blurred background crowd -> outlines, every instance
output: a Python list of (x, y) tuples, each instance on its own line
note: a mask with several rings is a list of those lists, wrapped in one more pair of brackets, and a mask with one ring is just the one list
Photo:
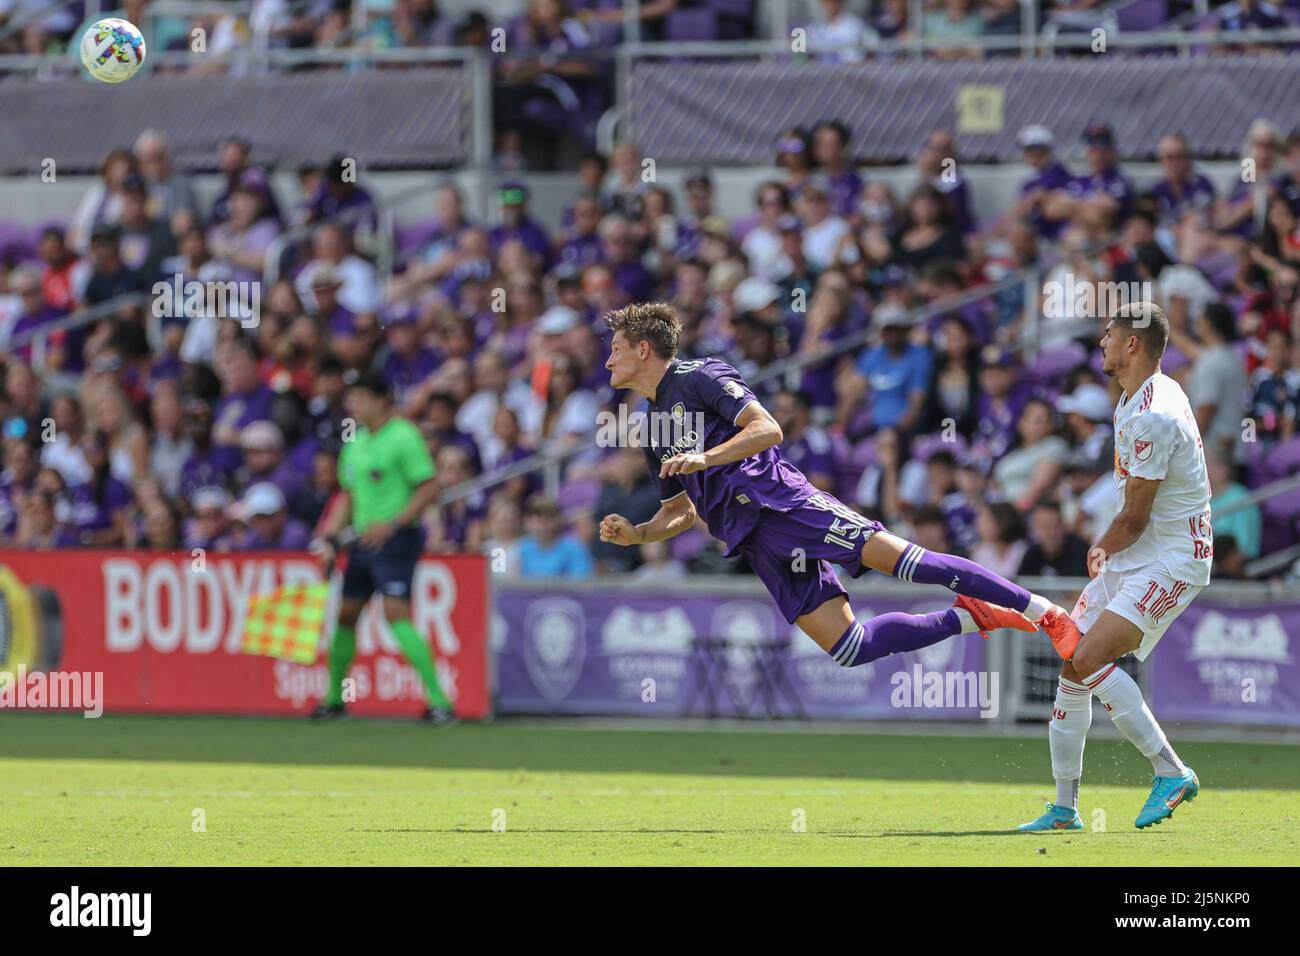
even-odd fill
[[(1148, 294), (1168, 309), (1173, 328), (1164, 368), (1188, 390), (1205, 442), (1213, 488), (1217, 575), (1245, 578), (1254, 560), (1300, 542), (1300, 500), (1294, 490), (1255, 501), (1252, 492), (1300, 471), (1300, 131), (1254, 122), (1240, 149), (1241, 177), (1218, 189), (1197, 165), (1208, 157), (1176, 132), (1159, 140), (1160, 179), (1138, 189), (1120, 159), (1123, 145), (1103, 120), (1063, 143), (1045, 123), (1018, 130), (1019, 187), (999, 216), (981, 216), (952, 131), (936, 128), (919, 143), (907, 177), (854, 163), (851, 130), (833, 116), (813, 116), (772, 143), (772, 167), (740, 214), (724, 215), (709, 168), (656, 183), (636, 142), (595, 150), (594, 124), (609, 103), (610, 61), (583, 56), (619, 43), (626, 14), (618, 0), (534, 0), (474, 8), (428, 0), (263, 0), (171, 21), (137, 0), (122, 13), (152, 27), (151, 51), (184, 48), (201, 26), (209, 49), (486, 46), (499, 26), (508, 39), (492, 85), (496, 181), (485, 221), (451, 179), (386, 221), (373, 183), (343, 154), (278, 172), (255, 163), (256, 144), (229, 135), (210, 158), (220, 188), (203, 190), (173, 163), (166, 135), (150, 131), (108, 153), (72, 217), (36, 226), (0, 221), (1, 545), (28, 548), (101, 547), (252, 549), (303, 547), (335, 489), (348, 375), (370, 367), (384, 372), (401, 413), (418, 423), (436, 460), (445, 503), (426, 514), (429, 551), (502, 550), (506, 574), (677, 576), (693, 571), (746, 572), (701, 530), (635, 550), (599, 545), (592, 520), (614, 511), (644, 521), (659, 504), (638, 450), (598, 444), (598, 415), (638, 401), (608, 388), (606, 310), (634, 300), (668, 300), (685, 320), (681, 357), (721, 356), (741, 370), (785, 429), (785, 454), (820, 487), (931, 549), (966, 554), (1003, 574), (1083, 575), (1086, 550), (1116, 509), (1111, 412), (1119, 395), (1098, 366), (1103, 301), (1077, 299), (1075, 290), (1112, 285)], [(1027, 8), (1008, 0), (820, 1), (793, 11), (817, 57), (853, 62), (891, 53), (886, 41), (917, 34), (955, 39), (1021, 31), (1026, 9), (1044, 29), (1086, 31), (1128, 10), (1128, 29), (1272, 29), (1294, 24), (1297, 5), (1070, 1)], [(644, 0), (635, 8), (645, 40), (742, 39), (759, 29), (752, 0)], [(0, 0), (0, 53), (57, 53), (92, 11), (83, 3)], [(563, 135), (573, 136), (577, 186), (555, 219), (534, 215), (524, 174)], [(256, 302), (193, 303), (189, 282), (256, 289)], [(195, 58), (185, 69), (238, 71), (238, 62)], [(1013, 49), (927, 51), (928, 56), (1015, 55)], [(1284, 52), (1252, 38), (1252, 53)], [(509, 481), (484, 478), (514, 466)]]
[[(348, 373), (376, 367), (390, 380), (399, 410), (420, 425), (451, 501), (425, 515), (430, 552), (502, 549), (506, 573), (672, 577), (693, 571), (746, 572), (701, 530), (637, 550), (601, 546), (592, 520), (614, 511), (644, 521), (659, 505), (639, 450), (597, 444), (598, 413), (640, 400), (608, 388), (606, 310), (633, 300), (664, 299), (684, 318), (681, 357), (720, 356), (738, 367), (785, 429), (784, 453), (816, 484), (930, 549), (966, 554), (1003, 574), (1084, 575), (1086, 550), (1116, 509), (1111, 421), (1117, 391), (1101, 372), (1096, 344), (1103, 324), (1070, 290), (1087, 283), (1145, 283), (1169, 313), (1174, 332), (1163, 368), (1188, 391), (1204, 437), (1214, 494), (1217, 575), (1242, 578), (1249, 560), (1296, 541), (1295, 495), (1240, 507), (1249, 490), (1298, 471), (1300, 397), (1300, 134), (1256, 122), (1243, 148), (1257, 174), (1222, 192), (1197, 170), (1192, 145), (1172, 134), (1159, 143), (1163, 179), (1139, 192), (1119, 164), (1113, 130), (1097, 121), (1084, 132), (1085, 165), (1064, 166), (1049, 126), (1020, 129), (1024, 178), (1016, 202), (994, 221), (977, 221), (951, 133), (936, 129), (918, 148), (911, 187), (897, 190), (845, 158), (851, 131), (831, 118), (788, 131), (775, 145), (775, 174), (755, 189), (748, 215), (720, 216), (709, 170), (692, 171), (677, 190), (644, 181), (636, 144), (585, 155), (561, 222), (537, 222), (523, 181), (501, 180), (491, 223), (475, 221), (450, 182), (402, 224), (391, 276), (364, 254), (376, 202), (342, 157), (301, 171), (295, 195), (278, 194), (242, 139), (226, 139), (215, 158), (225, 187), (208, 203), (170, 165), (166, 137), (153, 132), (110, 154), (73, 220), (6, 232), (0, 286), (3, 448), (0, 543), (25, 548), (100, 547), (254, 549), (303, 547), (335, 488)], [(261, 284), (259, 312), (185, 308), (183, 282), (261, 281), (268, 248), (289, 228), (307, 226), (309, 239), (286, 246), (274, 282)], [(560, 481), (546, 490), (540, 470), (486, 487), (467, 483), (542, 452), (559, 459)], [(88, 324), (65, 328), (67, 315), (138, 292), (145, 296)], [(975, 297), (969, 290), (1028, 268), (1045, 270), (1037, 292), (1017, 282)]]

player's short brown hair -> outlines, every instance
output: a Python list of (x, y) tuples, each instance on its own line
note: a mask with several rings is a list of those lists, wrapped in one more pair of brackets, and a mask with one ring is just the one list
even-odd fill
[(1129, 302), (1116, 309), (1111, 318), (1114, 323), (1139, 338), (1148, 354), (1154, 358), (1160, 358), (1165, 350), (1169, 337), (1169, 322), (1165, 311), (1157, 304), (1147, 301)]
[(622, 333), (629, 343), (634, 345), (646, 340), (656, 355), (663, 359), (671, 359), (676, 356), (682, 325), (681, 320), (669, 304), (661, 302), (634, 303), (608, 313), (605, 318), (606, 323), (614, 334)]

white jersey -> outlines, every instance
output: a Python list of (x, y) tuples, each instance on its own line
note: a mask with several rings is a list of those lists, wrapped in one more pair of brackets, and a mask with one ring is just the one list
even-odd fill
[(1189, 402), (1179, 384), (1158, 370), (1131, 395), (1123, 395), (1113, 417), (1115, 437), (1115, 468), (1122, 500), (1130, 477), (1161, 481), (1153, 503), (1149, 523), (1135, 543), (1107, 558), (1107, 570), (1130, 571), (1161, 561), (1191, 586), (1209, 583), (1213, 552), (1209, 502), (1210, 490), (1201, 436)]

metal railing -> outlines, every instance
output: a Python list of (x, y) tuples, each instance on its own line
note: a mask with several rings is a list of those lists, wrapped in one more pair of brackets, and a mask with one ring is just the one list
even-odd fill
[[(495, 58), (484, 49), (451, 46), (376, 49), (366, 46), (338, 46), (301, 49), (274, 48), (260, 32), (249, 45), (218, 54), (163, 50), (151, 52), (144, 67), (149, 70), (207, 65), (237, 66), (253, 74), (311, 66), (364, 68), (374, 66), (424, 66)], [(1041, 33), (977, 36), (966, 38), (927, 37), (922, 33), (901, 38), (875, 40), (861, 46), (867, 57), (922, 57), (928, 52), (972, 50), (983, 53), (1018, 52), (1028, 58), (1050, 58), (1058, 52), (1091, 51), (1095, 41), (1090, 34), (1058, 33), (1052, 37)], [(746, 57), (819, 58), (818, 51), (795, 55), (789, 37), (771, 39), (650, 43), (630, 40), (611, 48), (591, 47), (566, 52), (565, 61), (597, 61), (664, 58), (741, 58)], [(1270, 30), (1160, 30), (1126, 33), (1114, 29), (1105, 32), (1106, 53), (1168, 48), (1188, 57), (1197, 49), (1300, 45), (1300, 26)], [(61, 55), (0, 54), (0, 72), (32, 74), (61, 70), (73, 74), (81, 68), (75, 49)]]

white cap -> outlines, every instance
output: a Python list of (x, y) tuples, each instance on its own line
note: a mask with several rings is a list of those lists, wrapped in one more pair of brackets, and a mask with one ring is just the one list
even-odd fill
[(1017, 137), (1017, 142), (1022, 148), (1035, 147), (1052, 147), (1055, 140), (1050, 129), (1043, 125), (1033, 124), (1022, 128)]
[(741, 281), (732, 292), (732, 300), (737, 312), (742, 313), (759, 311), (769, 306), (780, 298), (780, 289), (772, 282), (764, 278), (750, 276)]
[(230, 503), (231, 499), (229, 493), (223, 488), (216, 486), (206, 486), (198, 489), (193, 493), (192, 504), (195, 511), (204, 510), (213, 508), (223, 511)]
[(279, 487), (269, 482), (261, 482), (250, 487), (242, 501), (250, 516), (269, 515), (277, 513), (285, 508), (285, 498)]
[(1056, 408), (1063, 413), (1076, 413), (1094, 422), (1108, 421), (1112, 415), (1112, 406), (1107, 390), (1098, 384), (1083, 384), (1078, 387), (1074, 393), (1057, 398)]
[(538, 329), (544, 334), (562, 334), (576, 327), (580, 321), (580, 317), (576, 310), (564, 305), (555, 305), (545, 311), (538, 320)]
[(267, 420), (258, 420), (250, 423), (243, 428), (240, 434), (240, 444), (243, 449), (264, 450), (282, 450), (284, 443), (283, 434), (278, 426)]

